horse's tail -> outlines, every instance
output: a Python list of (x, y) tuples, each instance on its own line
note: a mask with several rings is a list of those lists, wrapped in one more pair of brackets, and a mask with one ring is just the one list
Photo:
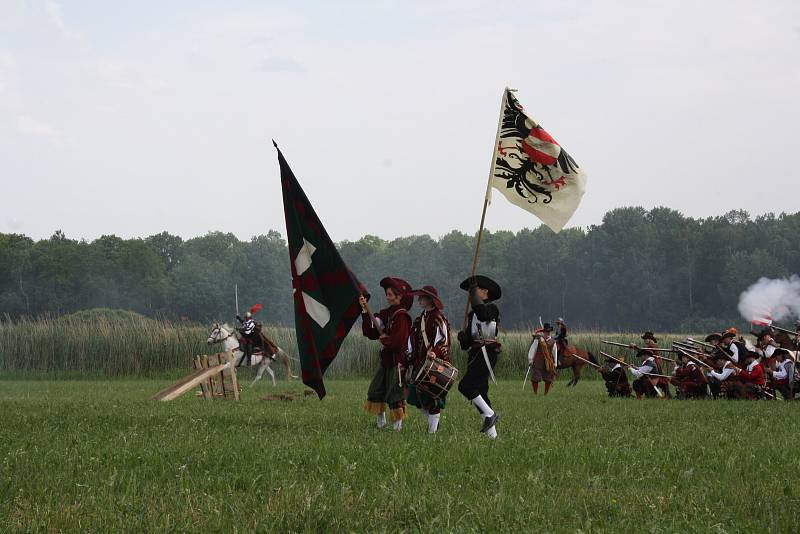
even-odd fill
[(597, 365), (599, 365), (599, 363), (591, 351), (587, 351), (587, 356), (588, 354), (589, 361)]

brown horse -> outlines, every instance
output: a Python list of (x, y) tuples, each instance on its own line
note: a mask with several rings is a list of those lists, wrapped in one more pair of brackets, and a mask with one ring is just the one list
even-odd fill
[(572, 345), (568, 345), (563, 348), (559, 344), (558, 361), (557, 369), (571, 369), (574, 377), (567, 383), (567, 387), (575, 386), (581, 378), (581, 372), (587, 361), (595, 364), (599, 364), (595, 357), (591, 352)]

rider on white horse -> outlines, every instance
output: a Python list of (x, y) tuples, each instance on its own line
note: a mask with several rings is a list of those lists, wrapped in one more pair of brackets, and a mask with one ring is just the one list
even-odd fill
[(242, 348), (245, 356), (237, 366), (241, 366), (244, 362), (245, 366), (250, 366), (254, 347), (261, 345), (258, 334), (256, 330), (257, 325), (252, 316), (262, 308), (261, 304), (255, 304), (245, 315), (244, 320), (237, 314), (236, 318), (242, 326), (237, 329), (240, 333), (242, 337), (240, 345)]

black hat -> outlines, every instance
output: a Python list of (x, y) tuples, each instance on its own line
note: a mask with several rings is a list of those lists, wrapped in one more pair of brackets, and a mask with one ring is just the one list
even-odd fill
[(734, 338), (736, 337), (736, 333), (731, 331), (726, 331), (721, 334), (721, 338), (719, 339), (723, 340), (729, 338)]
[(787, 357), (791, 356), (788, 350), (783, 348), (778, 348), (773, 352), (773, 356), (778, 357), (776, 356), (782, 355)]
[(722, 339), (722, 335), (718, 333), (711, 333), (705, 337), (704, 341), (708, 343), (713, 341), (716, 340), (718, 341)]
[(469, 291), (471, 286), (475, 285), (476, 286), (488, 290), (489, 295), (488, 296), (487, 303), (498, 299), (502, 296), (500, 285), (488, 277), (483, 275), (474, 275), (464, 280), (459, 286), (463, 290)]
[(654, 336), (653, 332), (647, 331), (641, 336), (641, 339), (646, 340), (651, 340), (655, 343), (659, 342), (658, 341)]
[(552, 332), (553, 330), (553, 328), (551, 324), (549, 323), (544, 323), (542, 327), (542, 331), (547, 332)]
[(653, 357), (654, 353), (651, 351), (647, 349), (642, 349), (637, 352), (637, 357), (642, 358)]

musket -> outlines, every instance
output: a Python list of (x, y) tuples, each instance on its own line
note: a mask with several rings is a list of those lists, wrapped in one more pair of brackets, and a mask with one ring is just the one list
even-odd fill
[[(636, 350), (647, 350), (655, 352), (676, 352), (675, 350), (666, 348), (656, 348), (640, 347), (636, 345), (626, 344), (615, 342), (603, 340), (602, 343), (604, 343), (629, 349)], [(674, 361), (664, 357), (663, 359), (670, 361)]]
[(789, 335), (796, 336), (798, 335), (798, 332), (789, 330), (784, 328), (773, 325), (771, 325), (770, 328), (774, 329), (781, 332), (785, 333)]
[(722, 347), (718, 345), (714, 345), (699, 341), (692, 338), (688, 338), (690, 342), (698, 345), (717, 350), (723, 354), (727, 358), (731, 361), (731, 355)]
[(706, 356), (709, 354), (696, 349), (692, 346), (682, 344), (678, 344), (674, 342), (673, 345), (679, 352), (684, 351), (695, 355)]
[[(633, 365), (622, 360), (620, 360), (600, 350), (601, 355), (629, 368), (633, 367)], [(672, 378), (671, 376), (653, 373), (642, 373), (643, 375), (656, 377), (661, 378)]]
[(599, 369), (601, 366), (592, 362), (581, 357), (576, 354), (572, 354), (571, 356), (578, 359), (595, 368)]
[(687, 352), (679, 349), (679, 352), (694, 362), (699, 364), (709, 369), (713, 370), (713, 367), (699, 359)]

